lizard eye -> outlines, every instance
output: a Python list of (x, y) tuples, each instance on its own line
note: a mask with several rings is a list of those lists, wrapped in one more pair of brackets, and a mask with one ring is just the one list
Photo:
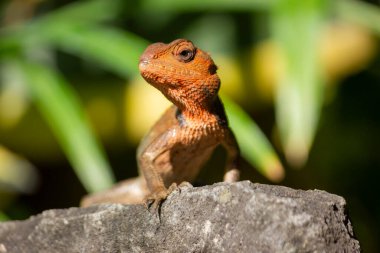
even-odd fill
[(187, 62), (191, 61), (194, 57), (194, 51), (190, 49), (184, 49), (180, 51), (179, 50), (178, 56), (179, 60), (183, 62)]
[(180, 52), (181, 57), (185, 58), (189, 58), (191, 55), (191, 51), (189, 50), (184, 50)]
[(194, 58), (196, 54), (196, 50), (198, 50), (194, 46), (191, 41), (189, 41), (182, 39), (180, 39), (173, 42), (171, 43), (175, 43), (173, 47), (172, 54), (178, 61), (186, 63), (192, 61)]

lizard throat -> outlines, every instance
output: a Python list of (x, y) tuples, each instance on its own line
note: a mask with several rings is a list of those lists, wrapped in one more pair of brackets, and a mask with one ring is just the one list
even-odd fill
[(209, 125), (217, 125), (225, 127), (229, 125), (225, 113), (224, 108), (218, 96), (210, 106), (206, 108), (196, 107), (190, 107), (188, 106), (183, 109), (177, 107), (176, 113), (176, 117), (178, 121), (181, 126), (192, 127), (203, 127)]

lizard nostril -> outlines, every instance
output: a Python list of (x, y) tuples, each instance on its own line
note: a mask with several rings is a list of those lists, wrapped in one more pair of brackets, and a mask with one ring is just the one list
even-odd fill
[(151, 60), (153, 57), (153, 55), (149, 52), (145, 52), (140, 58), (139, 62), (140, 64), (143, 63), (148, 63), (150, 59)]
[(139, 64), (139, 70), (142, 72), (147, 69), (149, 65), (149, 61), (145, 59), (140, 59)]
[(156, 59), (157, 57), (156, 52), (157, 54), (157, 50), (158, 52), (160, 48), (164, 48), (166, 45), (162, 43), (155, 43), (147, 47), (143, 53), (140, 58), (140, 63), (145, 61), (148, 62), (153, 59)]
[(141, 64), (145, 65), (149, 63), (150, 62), (146, 59), (140, 59), (139, 63), (141, 66)]

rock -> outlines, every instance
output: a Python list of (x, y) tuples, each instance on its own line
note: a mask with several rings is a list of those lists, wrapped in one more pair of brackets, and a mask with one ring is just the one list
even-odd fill
[(0, 253), (31, 253), (122, 252), (322, 252), (360, 252), (359, 242), (354, 237), (353, 230), (345, 209), (345, 200), (341, 197), (318, 190), (307, 191), (295, 190), (286, 187), (255, 184), (247, 181), (230, 184), (223, 183), (197, 188), (190, 187), (175, 191), (163, 204), (160, 210), (160, 215), (148, 212), (142, 205), (125, 205), (115, 204), (103, 205), (86, 208), (72, 208), (60, 210), (48, 210), (25, 221), (13, 221), (0, 224)]

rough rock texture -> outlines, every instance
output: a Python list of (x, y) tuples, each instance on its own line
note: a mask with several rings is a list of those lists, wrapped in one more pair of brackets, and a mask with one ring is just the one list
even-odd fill
[(319, 190), (307, 191), (294, 190), (284, 187), (255, 184), (245, 181), (232, 184), (219, 183), (214, 185), (198, 188), (184, 188), (171, 194), (162, 206), (160, 217), (150, 213), (141, 205), (122, 206), (117, 204), (96, 206), (88, 208), (73, 208), (61, 210), (50, 210), (24, 221), (7, 222), (0, 224), (0, 252), (30, 253), (37, 252), (41, 253), (112, 252), (330, 252), (360, 252), (359, 242), (354, 238), (352, 227), (345, 211), (345, 199)]

